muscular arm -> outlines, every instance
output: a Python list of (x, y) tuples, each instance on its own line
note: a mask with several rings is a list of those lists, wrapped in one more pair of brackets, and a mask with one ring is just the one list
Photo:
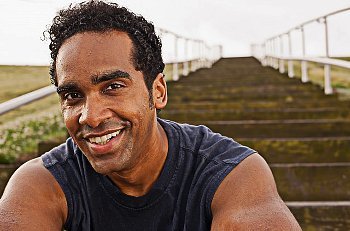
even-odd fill
[(211, 208), (213, 216), (212, 227), (212, 231), (227, 230), (301, 230), (301, 229), (294, 217), (279, 196), (276, 187), (272, 174), (268, 166), (262, 157), (257, 154), (254, 154), (248, 157), (233, 170), (223, 181), (220, 185), (214, 196)]
[(34, 230), (38, 231), (43, 230), (62, 230), (67, 214), (67, 207), (64, 194), (57, 182), (50, 173), (44, 166), (40, 158), (36, 158), (21, 166), (14, 174), (7, 185), (3, 195), (0, 201), (0, 230), (5, 230), (9, 231), (16, 230)]

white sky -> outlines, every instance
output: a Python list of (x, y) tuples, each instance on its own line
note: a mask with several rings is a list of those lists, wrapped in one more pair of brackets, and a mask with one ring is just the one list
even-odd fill
[[(286, 31), (292, 27), (309, 20), (340, 9), (350, 7), (350, 0), (175, 0), (118, 0), (117, 3), (128, 8), (134, 12), (142, 15), (154, 23), (156, 27), (167, 29), (187, 37), (202, 39), (211, 44), (222, 44), (224, 49), (224, 56), (243, 56), (250, 55), (250, 43), (259, 43), (272, 36)], [(48, 43), (41, 40), (43, 32), (58, 10), (72, 2), (79, 2), (72, 0), (0, 0), (0, 64), (48, 65), (50, 61)], [(334, 20), (330, 38), (332, 52), (336, 55), (345, 55), (350, 56), (350, 12), (340, 20)], [(322, 52), (322, 28), (310, 28), (308, 33), (311, 37), (316, 35), (316, 41), (308, 41), (310, 53)]]

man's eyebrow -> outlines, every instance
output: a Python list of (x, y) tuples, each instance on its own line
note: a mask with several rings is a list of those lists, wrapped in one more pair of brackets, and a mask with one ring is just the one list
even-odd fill
[(64, 84), (60, 86), (59, 86), (56, 88), (56, 92), (59, 94), (63, 92), (71, 91), (79, 89), (78, 88), (78, 87), (76, 83), (66, 83), (68, 84)]
[(94, 84), (95, 85), (105, 81), (107, 81), (119, 78), (124, 78), (131, 79), (129, 73), (119, 70), (114, 70), (116, 71), (111, 71), (96, 75), (93, 75), (91, 79), (92, 84)]

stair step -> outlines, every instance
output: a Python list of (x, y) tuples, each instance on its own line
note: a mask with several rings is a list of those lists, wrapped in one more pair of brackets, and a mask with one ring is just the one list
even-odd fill
[(302, 229), (306, 231), (309, 230), (311, 231), (316, 230), (350, 230), (350, 201), (317, 201), (313, 202), (305, 201), (293, 201), (289, 202), (285, 202), (299, 223)]
[(314, 137), (306, 138), (306, 137), (295, 139), (294, 138), (290, 139), (273, 138), (269, 139), (236, 139), (237, 142), (257, 150), (265, 159), (269, 163), (316, 163), (339, 162), (350, 162), (350, 157), (349, 153), (350, 147), (350, 136), (346, 137)]
[(167, 84), (170, 90), (174, 92), (179, 91), (198, 91), (199, 89), (210, 90), (225, 90), (241, 88), (251, 88), (273, 90), (289, 89), (300, 90), (307, 90), (312, 91), (318, 94), (322, 94), (321, 88), (319, 86), (309, 83), (305, 83), (301, 84), (300, 80), (277, 77), (274, 78), (262, 76), (250, 78), (245, 77), (243, 82), (241, 77), (237, 78), (233, 78), (232, 76), (228, 76), (225, 78), (217, 79), (214, 83), (210, 77), (206, 78), (200, 77), (196, 79), (193, 75), (189, 78), (182, 79), (178, 82), (168, 82)]
[(258, 108), (254, 109), (197, 109), (173, 109), (165, 110), (161, 112), (160, 117), (180, 122), (194, 120), (200, 121), (201, 120), (222, 120), (226, 121), (233, 120), (262, 120), (268, 118), (271, 120), (280, 119), (335, 119), (346, 118), (350, 119), (350, 109), (345, 109), (339, 110), (339, 108), (296, 108), (292, 108), (288, 110), (288, 108)]
[(240, 109), (268, 108), (300, 108), (331, 107), (335, 105), (340, 108), (346, 109), (350, 108), (350, 102), (340, 102), (333, 99), (335, 98), (328, 98), (321, 100), (307, 100), (298, 98), (294, 98), (286, 97), (287, 98), (271, 99), (241, 99), (233, 101), (227, 102), (202, 101), (196, 102), (190, 101), (192, 102), (173, 102), (170, 100), (164, 110), (185, 109)]
[(272, 99), (277, 101), (280, 100), (290, 101), (292, 102), (296, 100), (323, 100), (324, 96), (313, 94), (309, 92), (296, 92), (292, 93), (286, 92), (271, 92), (267, 93), (263, 92), (257, 92), (253, 93), (249, 92), (243, 92), (235, 94), (227, 94), (223, 93), (211, 94), (201, 93), (203, 94), (193, 94), (169, 95), (168, 100), (173, 103), (182, 102), (189, 103), (187, 102), (216, 101), (220, 101), (218, 102), (226, 101), (239, 100), (243, 98), (246, 100), (267, 100)]
[(275, 179), (279, 193), (282, 199), (288, 201), (337, 201), (348, 200), (350, 196), (350, 162), (344, 163), (303, 163), (281, 164), (269, 164)]
[(214, 131), (235, 139), (246, 138), (271, 138), (275, 137), (288, 138), (311, 137), (323, 137), (327, 136), (332, 137), (345, 137), (350, 135), (350, 121), (340, 119), (336, 120), (331, 119), (307, 120), (262, 120), (218, 121), (186, 121), (189, 123), (198, 125), (202, 124), (207, 126)]

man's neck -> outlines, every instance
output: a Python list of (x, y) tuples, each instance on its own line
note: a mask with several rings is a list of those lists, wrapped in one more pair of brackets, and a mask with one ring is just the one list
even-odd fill
[(137, 197), (145, 195), (146, 193), (150, 191), (153, 185), (158, 178), (164, 166), (168, 151), (168, 139), (166, 134), (162, 126), (156, 121), (157, 125), (153, 136), (148, 139), (154, 141), (148, 145), (147, 150), (143, 153), (142, 158), (140, 158), (136, 167), (127, 171), (120, 172), (109, 175), (110, 179), (116, 184), (123, 193), (128, 195)]

